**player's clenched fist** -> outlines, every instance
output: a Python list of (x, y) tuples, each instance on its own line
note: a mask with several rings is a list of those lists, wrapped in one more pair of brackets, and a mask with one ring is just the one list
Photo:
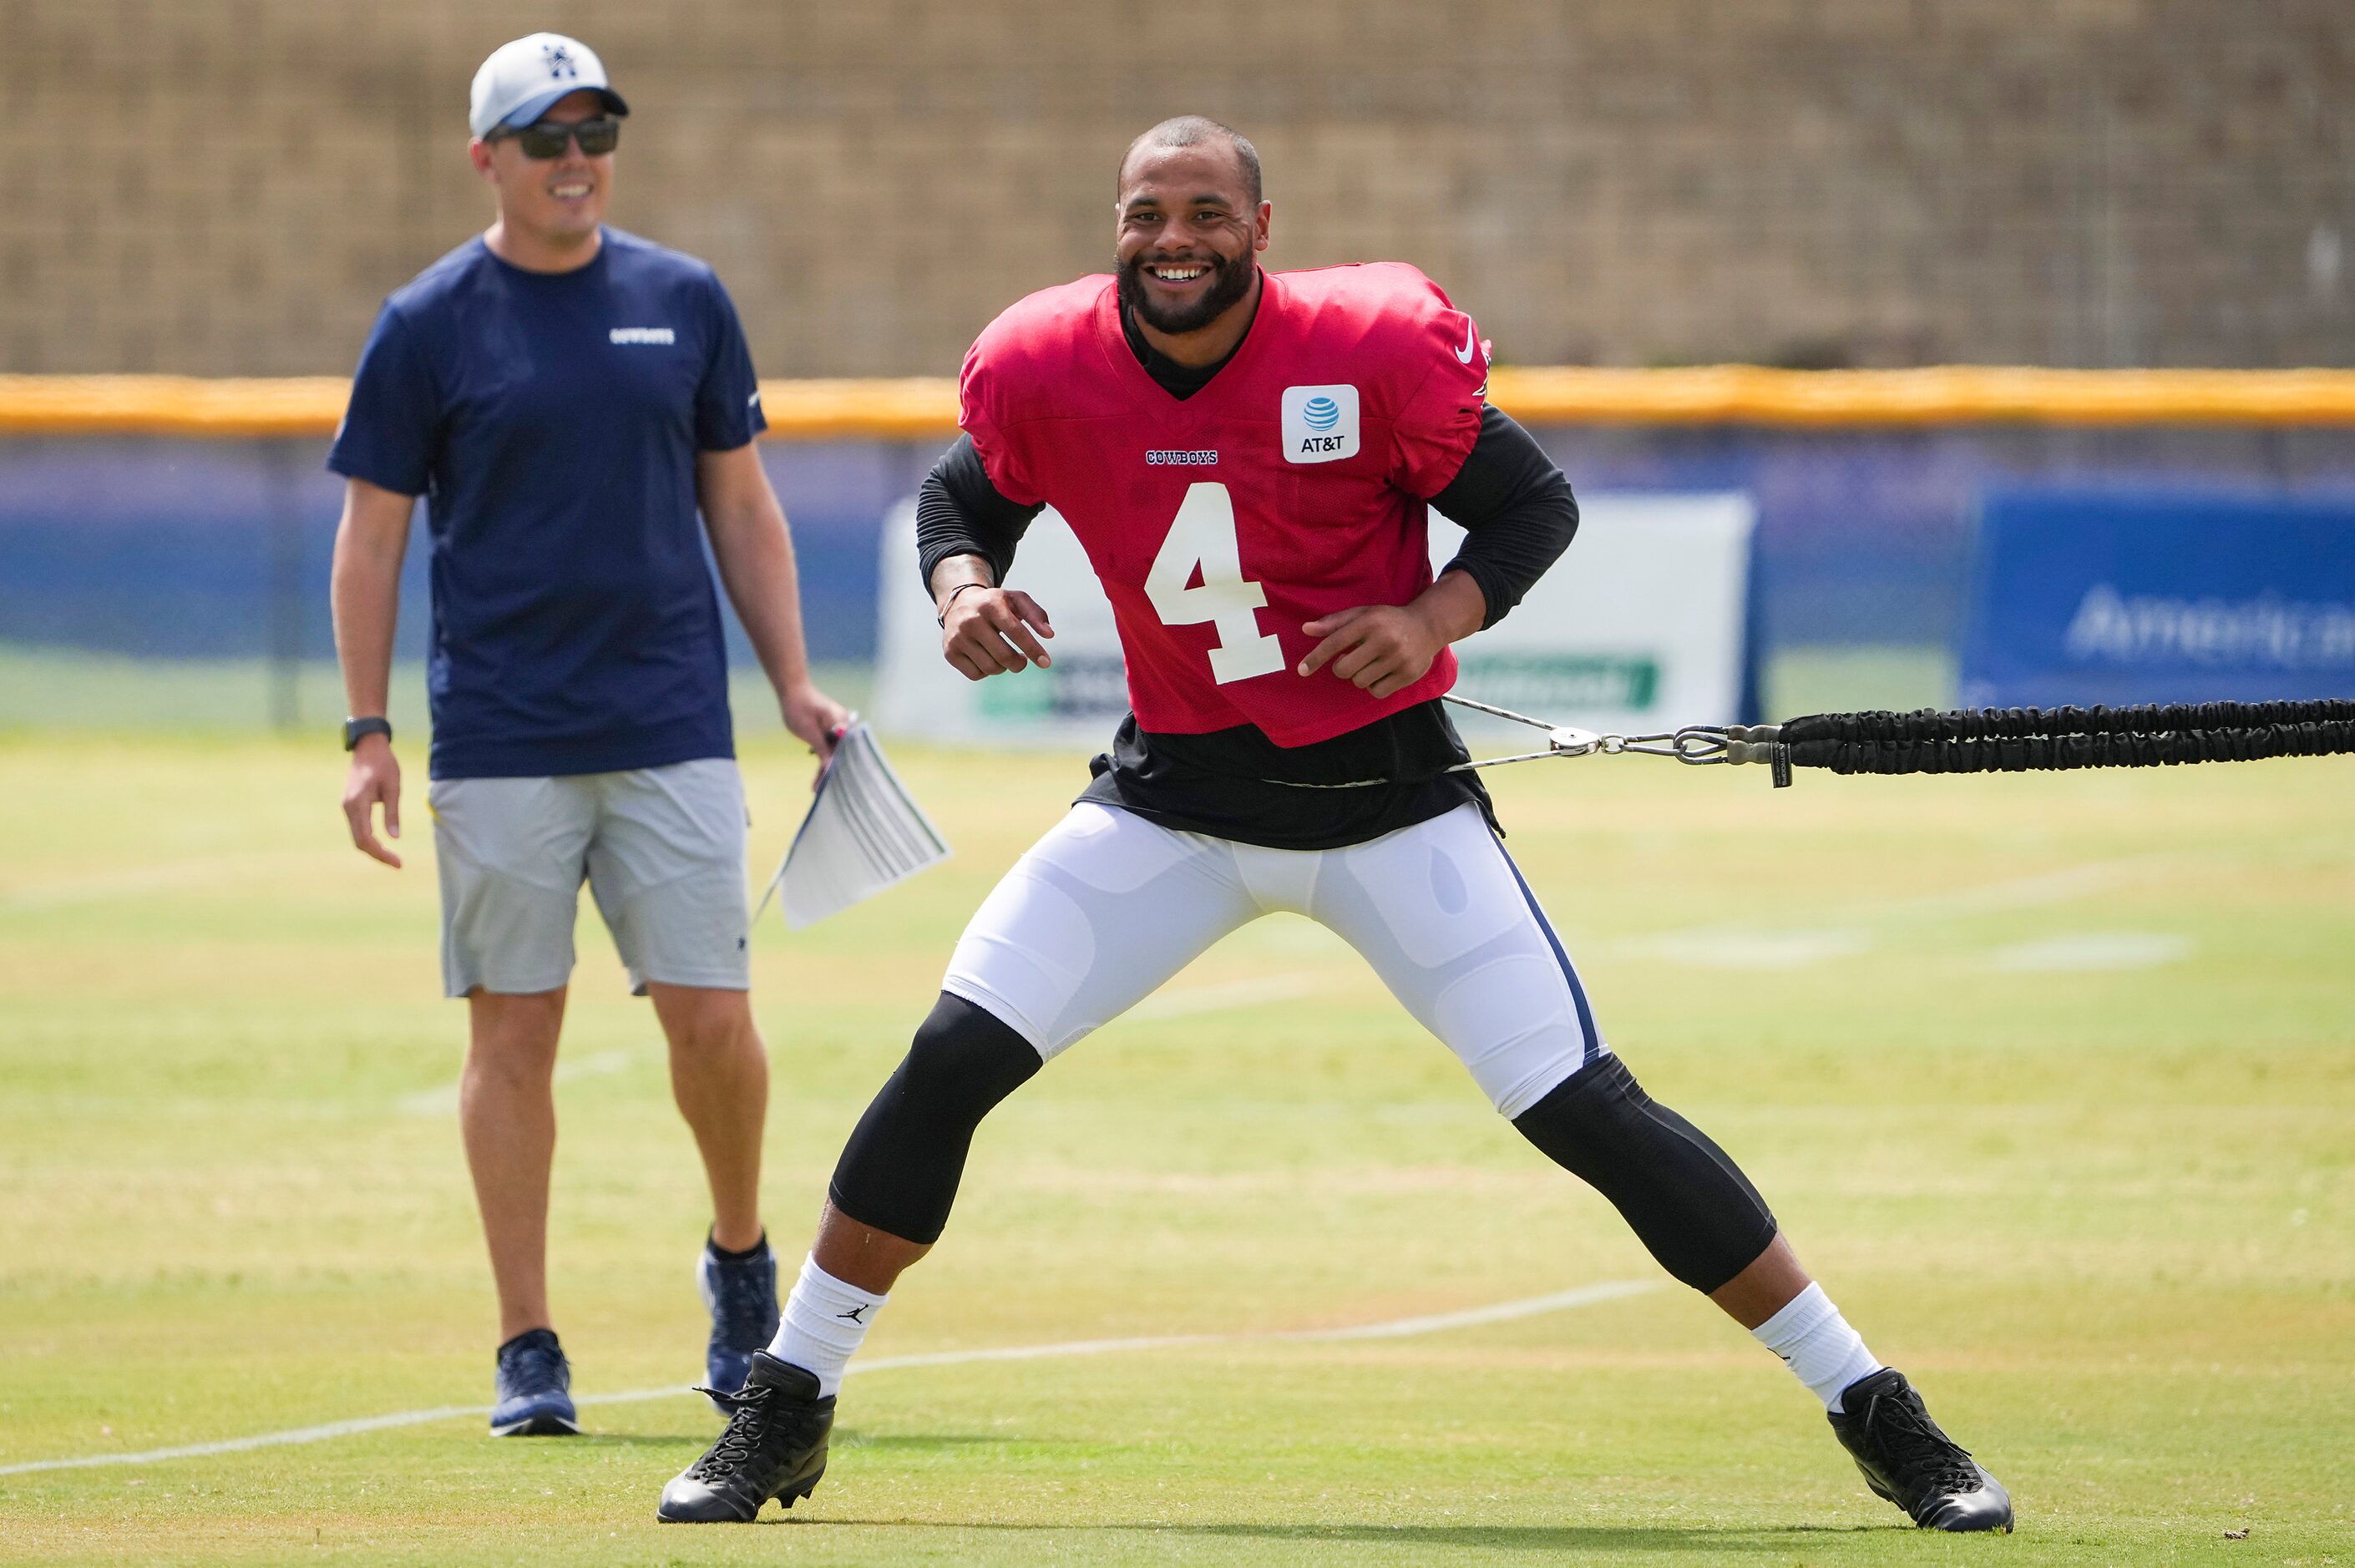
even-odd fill
[(1052, 662), (1039, 639), (1051, 639), (1055, 634), (1045, 610), (1027, 593), (975, 584), (957, 588), (941, 616), (943, 658), (968, 679), (977, 681), (996, 673), (1019, 672), (1034, 662), (1044, 669)]

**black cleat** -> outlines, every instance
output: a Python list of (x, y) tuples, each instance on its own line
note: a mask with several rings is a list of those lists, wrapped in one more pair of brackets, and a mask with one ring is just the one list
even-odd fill
[(1919, 1395), (1897, 1370), (1886, 1369), (1857, 1381), (1841, 1393), (1842, 1413), (1828, 1414), (1831, 1426), (1875, 1494), (1902, 1509), (1920, 1528), (1955, 1531), (2012, 1531), (2013, 1512), (2007, 1490), (1931, 1420)]
[(751, 1522), (773, 1496), (787, 1509), (814, 1491), (825, 1470), (836, 1399), (818, 1397), (815, 1375), (762, 1351), (754, 1353), (745, 1386), (733, 1395), (702, 1388), (730, 1414), (728, 1427), (707, 1453), (665, 1487), (656, 1518), (663, 1522)]

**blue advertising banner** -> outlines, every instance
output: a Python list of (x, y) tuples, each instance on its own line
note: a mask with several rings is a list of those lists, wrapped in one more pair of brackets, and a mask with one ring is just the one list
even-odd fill
[(1991, 492), (1983, 501), (1975, 573), (1962, 644), (1960, 695), (1965, 707), (2355, 697), (2355, 495), (2271, 497), (2160, 491), (2019, 489)]

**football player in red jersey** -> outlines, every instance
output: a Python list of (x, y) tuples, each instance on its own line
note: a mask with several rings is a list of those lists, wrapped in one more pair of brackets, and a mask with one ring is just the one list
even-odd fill
[[(1524, 430), (1485, 401), (1487, 355), (1473, 322), (1415, 269), (1386, 264), (1271, 274), (1258, 267), (1272, 219), (1252, 144), (1226, 127), (1188, 116), (1146, 131), (1120, 166), (1116, 271), (1030, 295), (985, 330), (963, 367), (960, 441), (939, 462), (919, 497), (918, 543), (950, 662), (973, 680), (1052, 662), (1048, 610), (1006, 581), (1028, 524), (1052, 504), (1084, 546), (1116, 614), (1133, 706), (1082, 798), (989, 895), (954, 950), (938, 1003), (843, 1151), (812, 1252), (718, 1444), (664, 1490), (661, 1519), (750, 1520), (772, 1496), (790, 1505), (818, 1482), (841, 1373), (898, 1278), (941, 1234), (977, 1123), (1045, 1062), (1143, 998), (1223, 935), (1267, 912), (1300, 912), (1345, 938), (1535, 1147), (1603, 1192), (1666, 1269), (1748, 1328), (1817, 1395), (1871, 1488), (1930, 1528), (2009, 1529), (2005, 1490), (1934, 1424), (1902, 1374), (1882, 1366), (1801, 1266), (1756, 1191), (1717, 1144), (1646, 1093), (1602, 1038), (1576, 970), (1499, 841), (1488, 799), (1438, 700), (1455, 674), (1450, 644), (1500, 619), (1571, 541), (1578, 515), (1566, 479)], [(1433, 580), (1424, 531), (1430, 504), (1467, 529), (1464, 549)]]

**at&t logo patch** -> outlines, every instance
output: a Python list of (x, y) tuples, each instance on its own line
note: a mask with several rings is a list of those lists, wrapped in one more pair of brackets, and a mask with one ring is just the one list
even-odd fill
[(1359, 392), (1353, 385), (1288, 387), (1282, 395), (1282, 438), (1287, 462), (1317, 464), (1354, 457), (1359, 450)]

